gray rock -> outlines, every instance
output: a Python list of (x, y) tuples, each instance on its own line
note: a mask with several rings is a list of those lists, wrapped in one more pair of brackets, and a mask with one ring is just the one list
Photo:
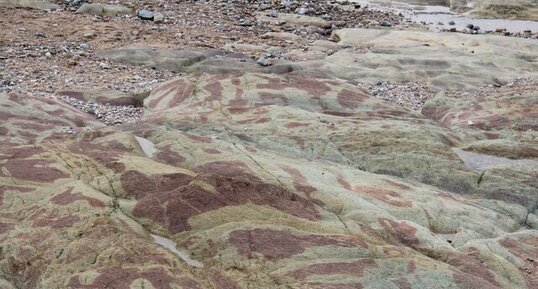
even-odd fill
[(258, 64), (265, 67), (268, 66), (272, 65), (272, 64), (271, 60), (264, 56), (261, 56), (257, 61)]
[(154, 13), (148, 10), (143, 9), (138, 12), (138, 17), (143, 20), (153, 20), (154, 18)]
[(154, 13), (153, 21), (156, 23), (163, 23), (165, 18), (163, 14), (158, 12)]
[(254, 24), (254, 22), (250, 20), (240, 19), (239, 24), (237, 25), (242, 26), (253, 26)]
[(297, 8), (295, 11), (296, 15), (297, 14), (303, 15), (306, 14), (308, 11), (309, 10), (303, 7), (299, 7), (301, 8)]
[(448, 24), (452, 26), (453, 25), (455, 25), (455, 22), (453, 21), (449, 21)]
[(472, 24), (467, 24), (466, 26), (467, 28), (472, 30), (474, 27), (474, 25)]
[(380, 26), (387, 27), (391, 27), (392, 25), (392, 23), (388, 21), (385, 21), (381, 22)]

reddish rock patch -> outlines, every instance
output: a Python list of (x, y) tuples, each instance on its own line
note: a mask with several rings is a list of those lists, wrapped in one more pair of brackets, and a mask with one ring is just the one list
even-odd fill
[(324, 82), (318, 79), (314, 79), (299, 77), (288, 76), (286, 79), (267, 76), (262, 76), (262, 78), (266, 78), (268, 82), (264, 84), (257, 84), (256, 88), (260, 89), (283, 90), (289, 88), (294, 88), (305, 91), (311, 95), (315, 97), (320, 97), (331, 91), (331, 88)]
[(281, 94), (266, 92), (259, 92), (259, 95), (264, 104), (272, 104), (276, 103), (272, 100), (281, 100), (281, 104), (285, 105), (288, 104), (288, 98), (285, 96)]
[(393, 198), (401, 198), (401, 195), (399, 193), (389, 190), (380, 188), (364, 186), (360, 185), (355, 185), (355, 191), (366, 194), (384, 202), (394, 206), (401, 207), (412, 207), (412, 201), (407, 200), (395, 199)]
[(120, 180), (125, 191), (137, 199), (139, 199), (157, 192), (163, 192), (173, 190), (187, 185), (192, 181), (192, 177), (188, 175), (179, 173), (168, 174), (148, 176), (138, 171), (131, 170), (124, 173), (120, 176)]
[(414, 248), (419, 244), (419, 240), (416, 238), (415, 234), (417, 230), (413, 227), (402, 222), (397, 222), (392, 220), (386, 219), (380, 219), (379, 222), (385, 229), (388, 232), (393, 236), (401, 243), (409, 247)]
[(478, 284), (477, 282), (487, 283), (489, 288), (498, 288), (499, 285), (495, 279), (495, 275), (487, 268), (487, 265), (480, 260), (480, 255), (478, 251), (472, 248), (467, 254), (458, 254), (447, 260), (447, 263), (459, 269), (459, 273), (457, 270), (453, 273), (456, 283), (467, 286), (471, 284)]
[(346, 89), (342, 89), (337, 95), (337, 101), (343, 109), (354, 109), (358, 108), (361, 103), (366, 99), (368, 98), (368, 96), (362, 93)]
[(210, 138), (202, 136), (190, 134), (188, 133), (184, 133), (184, 135), (191, 139), (199, 142), (210, 143), (213, 141)]
[(156, 155), (156, 159), (157, 159), (167, 164), (174, 166), (176, 166), (181, 163), (187, 160), (186, 159), (186, 158), (180, 155), (171, 149), (171, 145), (165, 145)]
[(62, 205), (72, 204), (71, 203), (81, 200), (86, 201), (93, 207), (98, 207), (102, 208), (105, 207), (105, 203), (97, 199), (85, 196), (81, 193), (72, 193), (73, 189), (73, 186), (62, 193), (55, 196), (50, 200), (55, 204)]
[(290, 122), (285, 125), (285, 127), (290, 129), (300, 127), (310, 126), (310, 124), (306, 123), (294, 122)]
[(204, 100), (209, 101), (217, 101), (222, 100), (223, 96), (223, 87), (220, 82), (216, 81), (209, 83), (203, 87), (210, 95)]
[(6, 233), (6, 232), (11, 230), (13, 229), (13, 225), (11, 224), (4, 223), (0, 222), (0, 234)]
[(343, 179), (339, 177), (337, 177), (337, 180), (340, 185), (344, 188), (348, 190), (352, 190), (352, 188), (350, 184), (348, 182)]
[(261, 253), (266, 259), (273, 260), (277, 260), (291, 257), (294, 255), (302, 253), (309, 247), (314, 246), (322, 246), (331, 245), (343, 247), (358, 247), (367, 248), (367, 243), (363, 240), (357, 237), (330, 235), (309, 235), (297, 236), (285, 231), (281, 231), (266, 229), (256, 229), (252, 230), (240, 230), (234, 231), (230, 234), (229, 238), (231, 242), (237, 249), (239, 253), (245, 256), (252, 257), (252, 253)]
[(400, 183), (392, 181), (388, 179), (384, 179), (382, 180), (394, 187), (402, 190), (406, 190), (407, 191), (413, 189), (410, 186)]
[[(210, 183), (215, 187), (216, 192), (207, 191), (195, 185), (184, 186), (170, 191), (156, 191), (139, 199), (133, 213), (136, 217), (142, 217), (151, 219), (166, 226), (172, 233), (176, 233), (189, 230), (188, 219), (193, 216), (227, 206), (234, 206), (249, 203), (269, 206), (300, 218), (315, 220), (319, 219), (319, 214), (311, 202), (294, 194), (274, 185), (262, 183), (254, 176), (248, 176), (243, 173), (232, 177), (224, 177), (220, 175), (202, 175), (198, 178)], [(229, 173), (235, 169), (222, 168)]]
[(308, 195), (309, 197), (312, 192), (318, 190), (309, 184), (307, 179), (304, 177), (300, 171), (294, 168), (287, 166), (280, 166), (283, 170), (287, 172), (292, 178), (295, 189)]
[(125, 165), (119, 161), (119, 156), (124, 153), (129, 151), (126, 148), (122, 149), (117, 147), (109, 146), (105, 146), (98, 144), (91, 143), (82, 141), (74, 142), (69, 146), (69, 149), (72, 153), (77, 154), (84, 155), (94, 160), (117, 173), (122, 173), (125, 169)]
[(56, 168), (50, 167), (50, 165), (55, 163), (51, 160), (39, 159), (9, 159), (4, 163), (4, 167), (8, 170), (12, 177), (23, 180), (45, 183), (52, 183), (59, 179), (64, 178), (68, 178), (70, 175)]
[(412, 287), (410, 283), (406, 278), (402, 277), (399, 278), (393, 281), (395, 282), (400, 289), (412, 289)]
[(203, 151), (209, 154), (221, 154), (221, 151), (220, 151), (216, 149), (208, 148), (204, 148)]
[(72, 276), (68, 284), (68, 288), (79, 289), (87, 288), (90, 289), (129, 289), (132, 282), (136, 279), (142, 278), (149, 281), (153, 287), (163, 289), (173, 289), (172, 285), (181, 286), (184, 288), (200, 288), (199, 284), (190, 278), (182, 277), (175, 277), (164, 269), (160, 267), (143, 270), (132, 268), (124, 268), (115, 267), (100, 271), (100, 275), (96, 278), (92, 284), (87, 285), (83, 285), (80, 281), (78, 276)]

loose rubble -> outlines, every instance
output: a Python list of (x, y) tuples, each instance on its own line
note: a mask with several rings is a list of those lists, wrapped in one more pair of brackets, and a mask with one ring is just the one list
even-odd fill
[(131, 123), (136, 122), (143, 114), (143, 110), (141, 107), (127, 106), (118, 106), (106, 104), (100, 104), (91, 102), (87, 102), (83, 101), (67, 96), (59, 96), (59, 99), (72, 106), (78, 109), (94, 116), (105, 124), (111, 126), (122, 124)]

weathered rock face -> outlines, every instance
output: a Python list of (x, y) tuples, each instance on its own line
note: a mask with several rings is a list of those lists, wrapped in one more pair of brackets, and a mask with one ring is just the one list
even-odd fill
[(339, 46), (350, 47), (330, 55), (320, 51), (319, 43), (313, 43), (308, 51), (293, 51), (284, 56), (294, 62), (283, 60), (276, 61), (274, 66), (263, 67), (244, 55), (228, 54), (218, 50), (197, 51), (164, 49), (147, 47), (129, 47), (102, 51), (99, 55), (121, 63), (148, 66), (163, 70), (202, 72), (214, 74), (256, 72), (313, 76), (334, 79), (373, 81), (380, 79), (395, 82), (419, 81), (438, 88), (465, 89), (480, 87), (491, 84), (497, 84), (504, 80), (519, 77), (536, 77), (538, 73), (538, 64), (534, 61), (538, 56), (538, 41), (531, 39), (513, 38), (491, 35), (470, 35), (451, 33), (439, 33), (419, 31), (404, 31), (365, 29), (343, 29), (334, 31), (332, 36)]
[[(0, 96), (0, 243), (2, 247), (0, 284), (6, 288), (413, 288), (537, 288), (538, 234), (536, 164), (510, 165), (479, 171), (466, 167), (451, 147), (475, 148), (478, 142), (497, 129), (497, 141), (514, 141), (508, 137), (519, 117), (525, 117), (528, 128), (536, 127), (532, 98), (509, 98), (481, 103), (472, 120), (496, 116), (509, 119), (490, 128), (465, 126), (466, 116), (458, 112), (469, 104), (435, 99), (424, 108), (424, 115), (378, 100), (344, 82), (293, 75), (246, 74), (185, 76), (159, 85), (144, 101), (146, 111), (139, 123), (109, 128), (55, 100), (13, 94)], [(55, 133), (67, 125), (78, 131), (75, 135)], [(162, 237), (169, 238), (180, 251), (165, 248)], [(515, 146), (532, 147), (531, 139), (520, 138)]]
[(119, 5), (108, 5), (84, 3), (76, 12), (79, 13), (100, 16), (115, 16), (128, 15), (133, 14), (133, 10), (127, 7)]
[(32, 0), (0, 0), (0, 6), (3, 6), (19, 8), (28, 8), (42, 10), (52, 10), (60, 8), (60, 6), (56, 4), (52, 3), (48, 1)]

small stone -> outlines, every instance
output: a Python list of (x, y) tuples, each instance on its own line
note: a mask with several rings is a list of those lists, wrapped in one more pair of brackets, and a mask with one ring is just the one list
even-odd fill
[(99, 65), (100, 68), (103, 69), (109, 69), (110, 67), (107, 63), (103, 62), (102, 61)]
[(94, 32), (85, 32), (83, 35), (84, 38), (91, 39), (95, 37), (96, 36)]
[(262, 11), (264, 11), (269, 9), (272, 7), (268, 4), (262, 4), (259, 6), (259, 10)]
[(265, 67), (268, 66), (272, 65), (272, 62), (266, 57), (265, 56), (261, 56), (257, 61), (258, 64)]
[(392, 25), (392, 23), (388, 21), (382, 21), (380, 25), (380, 26), (385, 27), (391, 27)]
[(497, 27), (495, 30), (495, 32), (500, 33), (502, 33), (506, 31), (507, 29), (503, 27)]
[(295, 11), (296, 15), (297, 14), (303, 15), (306, 14), (308, 11), (309, 10), (303, 7), (299, 7), (301, 8), (297, 8)]
[(472, 24), (467, 24), (466, 26), (467, 28), (472, 30), (474, 27), (474, 25)]
[(156, 23), (163, 23), (165, 18), (163, 14), (158, 12), (154, 13), (153, 21)]
[(35, 36), (39, 38), (45, 38), (47, 37), (46, 33), (42, 32), (39, 32), (35, 33)]
[(444, 24), (443, 22), (438, 22), (437, 24), (441, 26), (445, 25)]
[(347, 23), (344, 21), (338, 21), (334, 23), (337, 27), (344, 27)]
[(238, 25), (241, 26), (252, 26), (254, 25), (253, 21), (242, 19), (240, 19), (240, 21)]
[(455, 21), (449, 21), (448, 24), (452, 26), (456, 24)]
[(90, 45), (86, 43), (83, 43), (79, 45), (80, 49), (86, 50), (90, 48)]
[(277, 18), (278, 16), (278, 15), (277, 11), (273, 10), (274, 11), (271, 11), (269, 15), (270, 17)]
[(154, 13), (148, 10), (142, 9), (144, 10), (140, 10), (138, 14), (138, 17), (143, 20), (153, 20), (154, 18)]

